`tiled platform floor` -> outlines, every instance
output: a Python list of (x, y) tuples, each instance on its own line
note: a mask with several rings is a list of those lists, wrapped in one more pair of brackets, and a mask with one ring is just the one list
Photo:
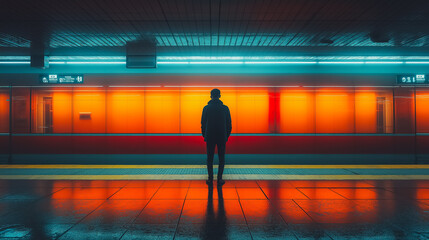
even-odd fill
[(85, 181), (31, 180), (0, 180), (0, 237), (14, 239), (191, 239), (429, 239), (429, 181), (395, 181), (389, 180), (373, 181), (229, 181), (221, 188), (208, 188), (204, 181), (196, 180)]
[[(13, 165), (0, 165), (0, 179), (9, 180), (90, 180), (199, 180), (207, 179), (207, 169), (205, 165), (22, 165), (17, 164)], [(429, 180), (429, 165), (419, 165), (416, 164), (412, 165), (226, 165), (223, 177), (228, 180), (344, 180)], [(217, 165), (214, 169), (215, 176), (217, 174)]]

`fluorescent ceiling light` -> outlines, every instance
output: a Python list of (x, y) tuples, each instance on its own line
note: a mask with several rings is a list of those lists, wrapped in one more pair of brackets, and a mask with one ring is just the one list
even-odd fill
[(409, 64), (429, 64), (429, 62), (427, 61), (407, 61), (404, 63)]
[(189, 64), (242, 64), (245, 62), (241, 61), (224, 61), (226, 62), (222, 61), (195, 61), (197, 62), (190, 61)]
[(360, 61), (350, 61), (352, 62), (348, 61), (322, 61), (317, 63), (322, 64), (363, 64), (366, 62)]
[(30, 62), (28, 61), (1, 61), (0, 64), (30, 64)]
[(246, 61), (243, 63), (248, 64), (315, 64), (318, 62), (312, 61)]
[(189, 64), (189, 61), (182, 61), (174, 62), (170, 61), (168, 62), (157, 62), (157, 64)]
[(365, 61), (365, 64), (402, 64), (405, 62), (401, 61)]

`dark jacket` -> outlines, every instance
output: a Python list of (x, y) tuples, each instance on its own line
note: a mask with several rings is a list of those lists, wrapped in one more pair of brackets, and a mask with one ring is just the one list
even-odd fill
[(206, 142), (219, 142), (219, 143), (227, 141), (232, 129), (231, 121), (231, 117), (229, 109), (226, 105), (223, 105), (222, 101), (216, 99), (214, 100), (210, 100), (203, 110), (202, 116), (201, 123), (202, 134)]

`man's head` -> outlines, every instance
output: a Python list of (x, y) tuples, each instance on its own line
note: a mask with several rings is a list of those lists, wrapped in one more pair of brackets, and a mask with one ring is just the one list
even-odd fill
[(216, 89), (212, 89), (211, 92), (211, 98), (214, 99), (219, 99), (221, 96), (220, 90), (215, 88)]

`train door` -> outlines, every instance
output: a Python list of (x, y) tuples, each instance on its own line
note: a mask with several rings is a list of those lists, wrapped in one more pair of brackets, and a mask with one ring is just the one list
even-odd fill
[(53, 133), (53, 118), (52, 101), (52, 97), (43, 97), (43, 133)]
[(376, 106), (377, 114), (377, 133), (386, 133), (386, 98), (384, 97), (377, 97), (377, 108)]

